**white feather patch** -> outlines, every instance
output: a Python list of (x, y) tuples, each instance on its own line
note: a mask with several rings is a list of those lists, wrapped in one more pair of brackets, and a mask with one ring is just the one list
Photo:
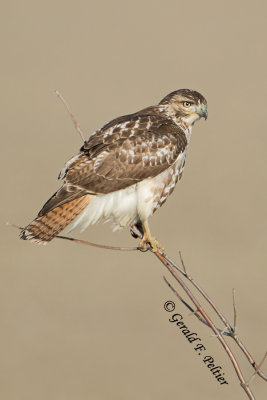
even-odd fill
[(79, 228), (83, 231), (90, 225), (100, 222), (105, 222), (112, 221), (114, 225), (114, 230), (133, 224), (137, 218), (137, 210), (136, 185), (131, 185), (129, 188), (102, 195), (97, 195), (85, 209), (73, 222), (69, 227), (68, 231)]

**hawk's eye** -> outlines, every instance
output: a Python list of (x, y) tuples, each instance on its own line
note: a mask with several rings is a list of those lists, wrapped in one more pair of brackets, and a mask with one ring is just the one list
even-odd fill
[(183, 102), (183, 106), (188, 108), (189, 107), (193, 104), (192, 103), (188, 101), (184, 101), (186, 102)]

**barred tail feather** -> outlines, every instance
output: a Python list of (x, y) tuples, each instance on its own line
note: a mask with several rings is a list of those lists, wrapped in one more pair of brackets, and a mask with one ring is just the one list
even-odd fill
[(31, 222), (20, 234), (20, 238), (24, 240), (30, 240), (37, 243), (43, 242), (43, 243), (51, 241), (54, 237), (76, 218), (89, 204), (94, 196), (89, 194), (87, 194), (80, 197), (65, 203), (55, 208), (43, 215), (38, 217)]

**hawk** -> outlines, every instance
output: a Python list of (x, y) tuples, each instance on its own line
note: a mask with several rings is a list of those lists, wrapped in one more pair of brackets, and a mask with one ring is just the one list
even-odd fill
[(177, 182), (181, 179), (184, 168), (186, 155), (193, 124), (202, 117), (207, 118), (207, 101), (199, 92), (188, 89), (181, 89), (173, 92), (164, 97), (157, 105), (148, 107), (135, 113), (119, 117), (106, 124), (100, 129), (91, 134), (88, 140), (84, 142), (79, 153), (68, 161), (57, 178), (63, 180), (63, 184), (55, 194), (46, 202), (36, 218), (22, 230), (19, 238), (36, 242), (49, 242), (69, 224), (69, 231), (75, 228), (85, 229), (90, 225), (103, 221), (113, 221), (115, 229), (130, 226), (133, 232), (138, 231), (142, 237), (139, 248), (146, 249), (148, 245), (154, 251), (162, 247), (151, 234), (148, 225), (148, 219), (166, 200), (173, 191)]

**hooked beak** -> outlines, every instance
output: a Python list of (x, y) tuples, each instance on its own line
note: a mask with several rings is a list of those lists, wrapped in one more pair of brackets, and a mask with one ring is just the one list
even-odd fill
[(202, 117), (206, 120), (208, 116), (207, 108), (203, 103), (201, 106), (198, 115), (199, 113), (200, 118), (202, 118)]

